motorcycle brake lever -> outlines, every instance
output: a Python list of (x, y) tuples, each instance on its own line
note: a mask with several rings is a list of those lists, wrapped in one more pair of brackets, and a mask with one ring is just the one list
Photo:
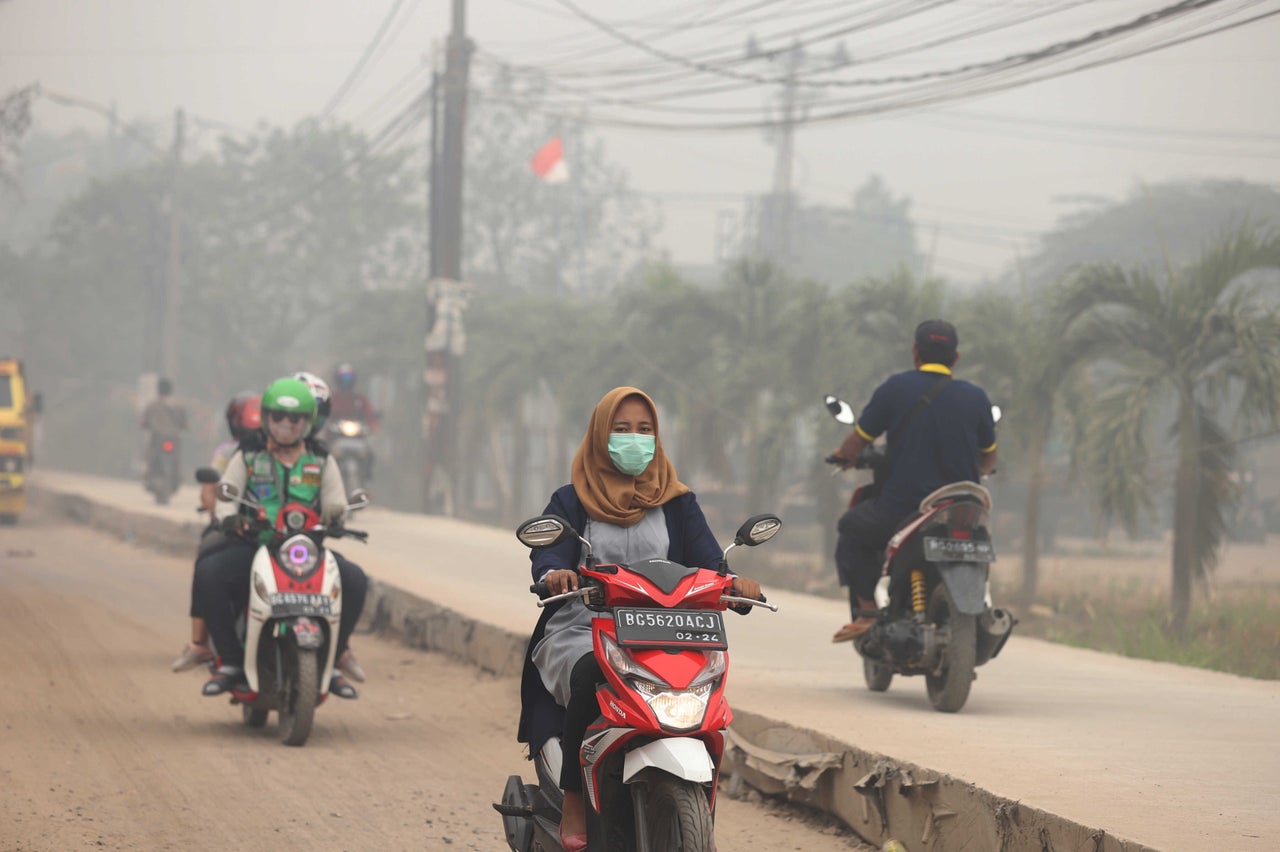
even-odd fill
[(585, 597), (591, 594), (592, 590), (588, 587), (580, 587), (579, 589), (553, 596), (541, 599), (536, 602), (538, 607), (541, 608), (551, 603), (576, 597)]
[(721, 595), (720, 602), (744, 604), (763, 607), (775, 612), (779, 609), (778, 605), (769, 603), (764, 600), (760, 600), (736, 596), (726, 595)]

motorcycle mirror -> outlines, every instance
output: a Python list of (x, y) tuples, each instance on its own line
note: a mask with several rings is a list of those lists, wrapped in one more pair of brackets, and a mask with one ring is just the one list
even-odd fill
[(738, 545), (756, 546), (769, 540), (781, 530), (782, 522), (778, 516), (771, 514), (763, 514), (751, 517), (740, 527), (735, 536), (734, 543)]
[(354, 489), (348, 497), (348, 509), (352, 511), (363, 509), (370, 505), (371, 501), (370, 495), (363, 489)]
[(220, 482), (217, 488), (217, 495), (219, 500), (225, 502), (233, 502), (239, 499), (240, 493), (238, 488), (233, 484), (226, 482)]
[(850, 426), (854, 425), (856, 421), (856, 417), (850, 404), (841, 399), (831, 395), (824, 396), (824, 402), (829, 412), (837, 422)]
[(219, 482), (221, 478), (221, 474), (214, 468), (210, 467), (200, 467), (195, 472), (195, 477), (197, 481), (203, 484), (213, 484)]
[(1002, 417), (1002, 410), (1000, 406), (993, 404), (991, 409), (994, 423), (999, 423)]
[(556, 515), (543, 515), (525, 521), (517, 527), (516, 534), (518, 539), (526, 546), (532, 548), (549, 546), (558, 543), (571, 535), (576, 537), (577, 533), (572, 528), (568, 521)]

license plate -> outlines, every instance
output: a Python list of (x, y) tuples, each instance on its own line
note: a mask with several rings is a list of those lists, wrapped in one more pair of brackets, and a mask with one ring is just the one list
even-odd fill
[(273, 617), (279, 617), (299, 615), (312, 616), (329, 616), (332, 611), (332, 600), (328, 595), (320, 594), (292, 592), (278, 592), (270, 595), (269, 602), (271, 604)]
[(619, 608), (614, 611), (615, 632), (619, 645), (633, 647), (663, 647), (720, 650), (727, 649), (722, 613), (714, 610), (692, 610), (645, 608)]
[(991, 542), (982, 540), (926, 537), (923, 539), (925, 560), (933, 562), (994, 562), (996, 558)]

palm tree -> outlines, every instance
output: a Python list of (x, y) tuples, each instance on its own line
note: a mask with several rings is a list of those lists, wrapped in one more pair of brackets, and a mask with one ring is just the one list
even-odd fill
[(1083, 268), (1064, 287), (1065, 350), (1087, 364), (1099, 391), (1076, 443), (1076, 458), (1096, 487), (1101, 512), (1115, 515), (1131, 533), (1150, 502), (1148, 441), (1161, 414), (1168, 415), (1176, 465), (1174, 481), (1171, 628), (1175, 636), (1185, 633), (1193, 580), (1206, 579), (1215, 564), (1224, 537), (1225, 517), (1236, 497), (1230, 477), (1236, 450), (1231, 435), (1233, 420), (1245, 429), (1280, 422), (1280, 325), (1274, 268), (1280, 267), (1280, 235), (1244, 226), (1211, 246), (1195, 262), (1157, 277), (1149, 271), (1098, 264)]
[(1071, 367), (1062, 346), (1062, 319), (1048, 298), (1024, 295), (1012, 300), (1005, 292), (978, 292), (961, 299), (956, 311), (961, 336), (962, 370), (985, 389), (993, 401), (1011, 415), (1000, 429), (1001, 466), (1012, 463), (1025, 472), (1026, 489), (1022, 542), (1023, 574), (1019, 599), (1026, 604), (1033, 601), (1038, 583), (1038, 558), (1040, 553), (1041, 497), (1047, 479), (1046, 458), (1061, 394)]

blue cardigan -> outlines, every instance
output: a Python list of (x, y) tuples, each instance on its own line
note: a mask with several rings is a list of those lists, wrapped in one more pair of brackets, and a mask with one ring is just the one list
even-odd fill
[[(544, 609), (527, 646), (521, 684), (522, 709), (518, 730), (518, 741), (529, 743), (531, 760), (548, 738), (559, 734), (563, 726), (563, 710), (546, 689), (532, 660), (532, 652), (545, 633), (545, 625), (560, 604), (553, 604)], [(693, 492), (688, 492), (662, 504), (669, 538), (668, 560), (691, 567), (716, 567), (724, 553), (710, 529)], [(574, 537), (551, 547), (537, 548), (531, 552), (532, 575), (535, 582), (541, 580), (550, 570), (579, 568), (582, 558), (582, 544)], [(556, 514), (566, 519), (581, 535), (589, 518), (573, 486), (569, 484), (558, 489), (542, 514)]]

